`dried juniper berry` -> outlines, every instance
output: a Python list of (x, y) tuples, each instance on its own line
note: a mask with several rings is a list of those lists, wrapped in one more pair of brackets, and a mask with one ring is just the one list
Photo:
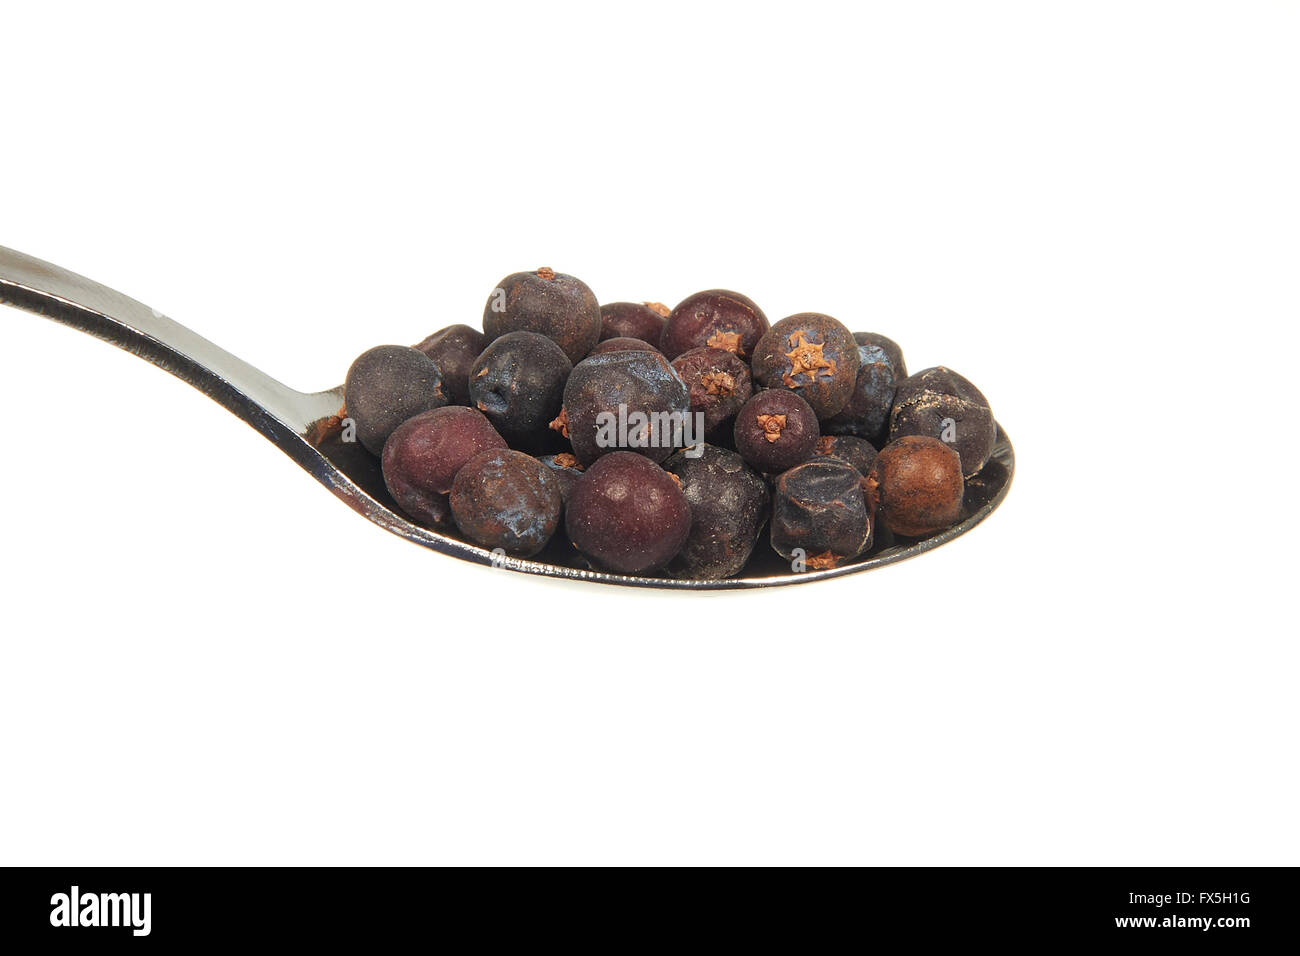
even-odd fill
[(641, 339), (628, 337), (617, 337), (600, 341), (588, 354), (588, 357), (615, 351), (642, 351), (659, 352), (656, 347)]
[(571, 494), (566, 509), (565, 527), (572, 544), (595, 565), (624, 574), (639, 574), (661, 568), (677, 555), (688, 537), (691, 525), (691, 510), (685, 495), (674, 477), (646, 457), (631, 452), (615, 451), (600, 458), (584, 472)]
[(469, 404), (468, 376), (473, 362), (487, 344), (484, 333), (463, 324), (457, 324), (445, 328), (430, 335), (415, 347), (433, 360), (442, 374), (444, 387), (451, 403), (461, 405)]
[(879, 521), (896, 534), (912, 537), (921, 537), (941, 530), (956, 522), (960, 517), (964, 492), (964, 485), (959, 455), (953, 448), (936, 438), (925, 436), (904, 436), (890, 443), (881, 450), (865, 482), (869, 498), (873, 501)]
[(538, 459), (544, 466), (551, 470), (559, 483), (560, 490), (565, 504), (569, 499), (570, 495), (584, 469), (574, 454), (566, 452), (542, 456)]
[(390, 436), (383, 448), (381, 464), (385, 484), (402, 511), (419, 523), (432, 526), (446, 524), (450, 518), (448, 496), (457, 473), (466, 462), (481, 452), (492, 449), (506, 449), (506, 443), (481, 412), (462, 406), (448, 406), (419, 414), (402, 423)]
[(853, 467), (836, 458), (817, 458), (784, 472), (778, 479), (773, 497), (773, 510), (770, 537), (772, 548), (788, 560), (800, 559), (805, 569), (820, 570), (835, 567), (865, 551), (872, 541), (872, 518), (868, 498), (863, 489), (863, 478)]
[(634, 338), (658, 346), (670, 310), (660, 303), (613, 302), (600, 306), (602, 326), (600, 341), (616, 338)]
[(344, 389), (346, 414), (355, 424), (357, 437), (365, 448), (375, 455), (380, 454), (389, 435), (405, 420), (419, 413), (447, 405), (448, 401), (440, 371), (434, 362), (418, 350), (406, 346), (382, 345), (366, 351), (354, 361), (347, 374)]
[(753, 394), (749, 367), (735, 354), (714, 348), (705, 347), (684, 352), (672, 361), (672, 365), (688, 387), (691, 412), (704, 414), (705, 439), (712, 440), (730, 431), (736, 415)]
[(863, 332), (854, 332), (853, 336), (860, 348), (866, 348), (874, 360), (890, 366), (897, 383), (907, 377), (907, 371), (901, 347), (893, 340), (879, 333)]
[(680, 552), (668, 563), (667, 572), (674, 577), (701, 579), (721, 579), (738, 574), (748, 561), (768, 514), (770, 498), (766, 483), (733, 451), (706, 444), (697, 456), (698, 448), (675, 453), (665, 464), (665, 469), (678, 478), (693, 516), (690, 532)]
[(897, 380), (895, 369), (901, 365), (901, 353), (897, 365), (881, 346), (863, 345), (860, 338), (865, 333), (855, 333), (861, 365), (848, 403), (843, 410), (823, 423), (823, 430), (831, 434), (856, 436), (882, 446), (887, 440), (890, 414), (895, 396)]
[(756, 347), (752, 362), (752, 374), (756, 382), (767, 388), (784, 388), (798, 392), (814, 410), (819, 420), (829, 419), (843, 410), (852, 396), (861, 362), (857, 343), (847, 328), (829, 316), (818, 313), (801, 313), (779, 320), (762, 338)]
[(559, 481), (551, 470), (536, 459), (522, 452), (498, 449), (478, 453), (457, 472), (450, 494), (450, 507), (453, 518), (460, 531), (473, 542), (489, 549), (501, 549), (510, 554), (527, 557), (537, 554), (549, 541), (559, 525), (562, 509), (562, 497)]
[(585, 465), (589, 465), (602, 455), (621, 449), (634, 451), (659, 463), (676, 448), (687, 443), (684, 430), (689, 412), (689, 395), (685, 385), (663, 354), (643, 351), (617, 351), (589, 357), (575, 366), (565, 386), (561, 414), (551, 426), (568, 437), (575, 455)]
[(877, 449), (866, 440), (852, 436), (837, 436), (827, 435), (819, 438), (814, 451), (815, 456), (827, 456), (840, 459), (853, 466), (861, 475), (867, 476), (877, 457)]
[(921, 435), (935, 437), (952, 446), (960, 456), (964, 477), (974, 477), (989, 459), (996, 438), (996, 425), (988, 402), (980, 391), (965, 378), (945, 367), (934, 367), (919, 372), (900, 382), (895, 396), (890, 425), (890, 440), (912, 435)]
[(752, 355), (756, 344), (769, 327), (767, 318), (759, 307), (746, 296), (727, 290), (708, 290), (688, 296), (674, 308), (668, 318), (659, 343), (660, 350), (670, 359), (694, 348), (711, 347), (731, 352), (746, 360)]
[(796, 393), (782, 389), (768, 389), (759, 392), (749, 399), (737, 415), (734, 430), (735, 447), (747, 463), (762, 473), (780, 473), (805, 461), (813, 454), (819, 435), (817, 418), (808, 403)]
[(471, 404), (486, 416), (499, 433), (514, 447), (535, 451), (544, 449), (556, 439), (548, 427), (561, 408), (565, 384), (573, 367), (563, 350), (551, 339), (538, 333), (520, 331), (508, 333), (492, 341), (475, 361), (469, 375)]
[(572, 363), (576, 363), (586, 356), (599, 339), (601, 328), (600, 308), (592, 291), (579, 279), (544, 267), (534, 272), (515, 273), (502, 280), (489, 298), (483, 313), (483, 329), (489, 341), (513, 331), (528, 331), (545, 335), (560, 345)]

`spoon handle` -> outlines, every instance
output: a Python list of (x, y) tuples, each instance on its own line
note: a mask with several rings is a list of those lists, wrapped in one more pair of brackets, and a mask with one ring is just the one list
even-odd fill
[(312, 422), (327, 417), (339, 408), (338, 391), (306, 394), (292, 389), (164, 315), (123, 294), (56, 266), (0, 245), (0, 302), (48, 317), (112, 343), (172, 373), (207, 394), (281, 446), (288, 440), (303, 435)]

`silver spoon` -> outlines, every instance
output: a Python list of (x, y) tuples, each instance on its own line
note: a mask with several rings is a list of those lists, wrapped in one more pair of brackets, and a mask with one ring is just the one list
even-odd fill
[(342, 405), (342, 386), (312, 394), (295, 391), (181, 325), (129, 297), (56, 266), (0, 246), (0, 302), (51, 318), (107, 341), (169, 371), (194, 386), (250, 424), (352, 508), (387, 531), (444, 554), (485, 565), (550, 576), (632, 586), (692, 589), (746, 588), (802, 583), (876, 568), (921, 554), (968, 532), (999, 505), (1009, 489), (1014, 469), (1014, 450), (1001, 429), (990, 463), (967, 484), (965, 513), (959, 523), (927, 539), (896, 544), (836, 568), (796, 572), (761, 540), (742, 576), (719, 581), (687, 580), (619, 575), (588, 569), (571, 547), (556, 543), (535, 560), (507, 557), (411, 523), (396, 510), (384, 486), (377, 459), (356, 443), (344, 443), (325, 426)]

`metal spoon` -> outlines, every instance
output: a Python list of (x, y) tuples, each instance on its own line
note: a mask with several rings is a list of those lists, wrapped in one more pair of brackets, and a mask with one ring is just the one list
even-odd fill
[(181, 325), (129, 297), (64, 269), (0, 246), (0, 301), (47, 317), (94, 335), (161, 367), (199, 389), (251, 425), (352, 508), (387, 531), (444, 554), (485, 565), (549, 576), (632, 586), (693, 589), (746, 588), (808, 582), (876, 568), (924, 553), (969, 531), (1001, 503), (1012, 481), (1014, 450), (1001, 429), (991, 462), (967, 484), (965, 513), (959, 523), (924, 540), (897, 543), (837, 568), (796, 572), (761, 540), (742, 576), (720, 581), (686, 580), (613, 574), (588, 569), (570, 545), (557, 541), (534, 560), (507, 557), (411, 523), (398, 512), (386, 490), (377, 460), (357, 443), (344, 443), (324, 426), (342, 405), (342, 386), (311, 394), (295, 391)]

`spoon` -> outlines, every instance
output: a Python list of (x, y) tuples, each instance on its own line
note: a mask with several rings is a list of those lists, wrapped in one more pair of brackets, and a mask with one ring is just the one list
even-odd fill
[(760, 539), (752, 559), (739, 577), (716, 581), (630, 576), (590, 570), (568, 543), (556, 540), (534, 560), (505, 556), (409, 522), (397, 509), (385, 487), (377, 459), (356, 442), (344, 442), (328, 424), (343, 404), (342, 386), (309, 394), (290, 388), (162, 314), (112, 289), (20, 252), (0, 247), (0, 301), (74, 327), (124, 349), (190, 383), (252, 426), (353, 509), (386, 530), (422, 546), (467, 561), (522, 572), (628, 586), (692, 589), (734, 589), (801, 583), (873, 569), (922, 554), (971, 530), (999, 505), (1009, 489), (1014, 469), (1014, 451), (1000, 426), (992, 457), (983, 470), (967, 483), (963, 516), (956, 525), (922, 540), (902, 540), (833, 569), (795, 571)]

